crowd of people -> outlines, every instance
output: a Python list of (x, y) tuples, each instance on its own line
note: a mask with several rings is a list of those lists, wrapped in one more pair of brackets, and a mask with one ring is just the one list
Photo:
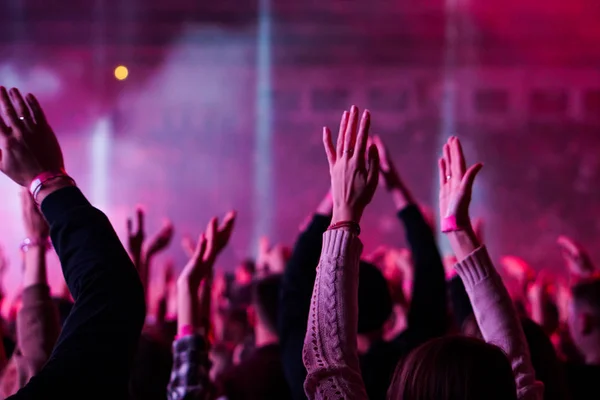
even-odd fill
[[(123, 246), (106, 216), (88, 202), (66, 171), (60, 146), (35, 96), (0, 87), (0, 170), (21, 187), (24, 226), (22, 291), (12, 313), (2, 323), (0, 361), (0, 397), (8, 399), (126, 399), (137, 400), (338, 399), (443, 400), (466, 399), (600, 399), (600, 343), (600, 276), (585, 250), (570, 238), (560, 237), (557, 242), (564, 254), (564, 277), (536, 271), (517, 257), (503, 257), (496, 268), (488, 253), (481, 226), (469, 214), (472, 189), (482, 164), (467, 165), (459, 139), (451, 136), (441, 150), (439, 162), (439, 224), (427, 218), (401, 178), (381, 138), (369, 135), (371, 115), (354, 107), (343, 113), (335, 143), (328, 127), (322, 133), (332, 186), (299, 233), (293, 248), (262, 240), (257, 259), (242, 260), (231, 275), (213, 268), (235, 229), (236, 212), (211, 219), (197, 239), (187, 238), (181, 244), (189, 259), (176, 279), (173, 266), (153, 267), (153, 259), (172, 242), (173, 228), (169, 223), (147, 240), (142, 209), (137, 211), (136, 223), (128, 221), (128, 242)], [(378, 186), (388, 191), (405, 232), (408, 249), (381, 248), (369, 255), (362, 254), (360, 221)], [(47, 278), (46, 252), (57, 252), (68, 291), (59, 298), (52, 297)], [(438, 228), (448, 238), (453, 254), (442, 257), (436, 239)], [(150, 275), (160, 275), (162, 285), (157, 296), (150, 296)], [(176, 307), (175, 316), (167, 312), (171, 299)]]

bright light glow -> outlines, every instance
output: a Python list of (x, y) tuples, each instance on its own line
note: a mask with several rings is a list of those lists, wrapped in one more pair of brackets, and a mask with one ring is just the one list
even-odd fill
[(129, 73), (128, 69), (126, 66), (120, 65), (115, 68), (114, 73), (116, 79), (120, 80), (124, 80), (128, 77)]
[(110, 172), (109, 167), (109, 158), (111, 146), (111, 124), (108, 117), (103, 117), (99, 119), (94, 127), (90, 143), (91, 161), (91, 197), (92, 203), (101, 209), (105, 210), (108, 205), (108, 177)]

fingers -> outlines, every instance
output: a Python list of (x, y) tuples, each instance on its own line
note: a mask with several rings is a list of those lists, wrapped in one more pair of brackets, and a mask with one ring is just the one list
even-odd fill
[(32, 126), (33, 121), (31, 113), (22, 96), (18, 89), (12, 88), (9, 93), (13, 103), (16, 108), (17, 115), (24, 125), (30, 132), (33, 127)]
[(451, 175), (451, 157), (450, 146), (447, 142), (443, 147), (443, 155), (444, 163), (446, 167), (446, 175), (444, 176), (444, 180), (447, 181), (450, 179)]
[(225, 246), (229, 240), (233, 228), (235, 223), (237, 212), (233, 210), (226, 214), (221, 225), (218, 230), (219, 236), (220, 234), (219, 242), (222, 242), (221, 246)]
[(374, 135), (372, 139), (378, 150), (380, 161), (380, 168), (386, 173), (389, 169), (388, 155), (387, 150), (384, 144), (378, 135)]
[(482, 163), (477, 163), (469, 168), (466, 172), (461, 182), (461, 188), (464, 193), (471, 193), (475, 178), (481, 169), (482, 169), (483, 165)]
[(206, 229), (206, 239), (207, 243), (206, 256), (211, 255), (215, 247), (215, 243), (216, 237), (218, 220), (217, 217), (213, 217), (209, 222)]
[(444, 158), (439, 158), (438, 163), (439, 181), (440, 189), (447, 181), (447, 167), (446, 162)]
[(40, 125), (47, 124), (47, 121), (44, 113), (37, 99), (32, 93), (27, 94), (25, 99), (31, 110), (36, 124)]
[[(3, 119), (7, 122), (9, 126), (13, 128), (17, 128), (21, 126), (20, 120), (17, 115), (13, 104), (5, 87), (1, 86), (0, 89), (0, 110), (2, 114)], [(12, 132), (16, 133), (14, 129)]]
[(359, 111), (357, 107), (353, 105), (351, 108), (350, 113), (349, 119), (345, 134), (344, 140), (344, 144), (343, 153), (347, 154), (348, 156), (352, 156), (355, 150), (357, 131), (359, 121), (358, 120), (358, 113)]
[(368, 162), (369, 166), (367, 176), (367, 186), (373, 193), (376, 188), (378, 184), (380, 163), (379, 158), (379, 154), (376, 146), (374, 144), (369, 147), (368, 156)]
[(364, 165), (368, 137), (370, 126), (370, 113), (368, 110), (364, 110), (361, 119), (356, 139), (356, 147), (354, 152), (354, 156), (357, 157), (357, 160), (359, 167)]
[(199, 237), (196, 247), (194, 255), (194, 259), (197, 261), (201, 261), (204, 260), (206, 251), (207, 249), (207, 241), (206, 234), (202, 233)]
[(337, 158), (342, 157), (344, 150), (345, 137), (349, 119), (349, 115), (348, 111), (344, 111), (341, 120), (338, 134), (337, 143)]
[(572, 239), (566, 236), (562, 235), (557, 239), (557, 244), (565, 251), (569, 253), (571, 255), (575, 256), (580, 253), (579, 247)]
[(456, 177), (458, 179), (462, 179), (466, 171), (466, 163), (460, 142), (457, 137), (454, 136), (449, 139), (451, 160), (452, 160), (451, 169), (451, 175)]
[(144, 211), (142, 207), (138, 206), (136, 208), (137, 228), (138, 226), (137, 232), (142, 234), (145, 230), (145, 216)]
[(323, 127), (323, 142), (327, 158), (330, 168), (334, 165), (336, 158), (336, 152), (332, 141), (331, 132), (327, 127)]

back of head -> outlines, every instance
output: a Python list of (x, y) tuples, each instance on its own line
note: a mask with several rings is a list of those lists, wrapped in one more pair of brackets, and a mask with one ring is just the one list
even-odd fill
[(517, 399), (516, 386), (512, 369), (508, 359), (501, 349), (478, 339), (460, 336), (447, 336), (429, 341), (414, 350), (403, 360), (397, 366), (388, 394), (388, 400), (451, 400), (455, 399), (468, 400), (508, 400)]
[(568, 319), (569, 329), (572, 338), (581, 353), (593, 352), (598, 353), (600, 349), (600, 278), (595, 277), (581, 281), (572, 287), (571, 291), (572, 295), (572, 300)]
[(360, 263), (359, 276), (358, 299), (358, 333), (361, 334), (375, 332), (381, 330), (392, 313), (393, 304), (387, 281), (379, 269), (375, 265), (362, 261)]
[(254, 283), (252, 295), (252, 303), (260, 321), (270, 332), (275, 333), (277, 332), (277, 321), (279, 305), (279, 297), (281, 285), (281, 275), (271, 275), (259, 280)]

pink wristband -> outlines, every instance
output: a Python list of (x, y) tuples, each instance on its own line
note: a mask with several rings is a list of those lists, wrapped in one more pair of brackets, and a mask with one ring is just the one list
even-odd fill
[(180, 328), (179, 327), (178, 333), (176, 337), (176, 339), (179, 339), (183, 337), (193, 335), (195, 332), (195, 330), (192, 325), (185, 325)]
[(448, 216), (443, 219), (441, 225), (441, 229), (443, 233), (453, 232), (463, 230), (463, 228), (459, 227), (458, 222), (457, 224), (456, 216)]
[(70, 179), (74, 184), (74, 180), (68, 176), (64, 170), (57, 172), (44, 172), (35, 177), (32, 181), (29, 186), (29, 191), (33, 197), (37, 204), (37, 197), (39, 193), (46, 183), (57, 178), (65, 178)]

